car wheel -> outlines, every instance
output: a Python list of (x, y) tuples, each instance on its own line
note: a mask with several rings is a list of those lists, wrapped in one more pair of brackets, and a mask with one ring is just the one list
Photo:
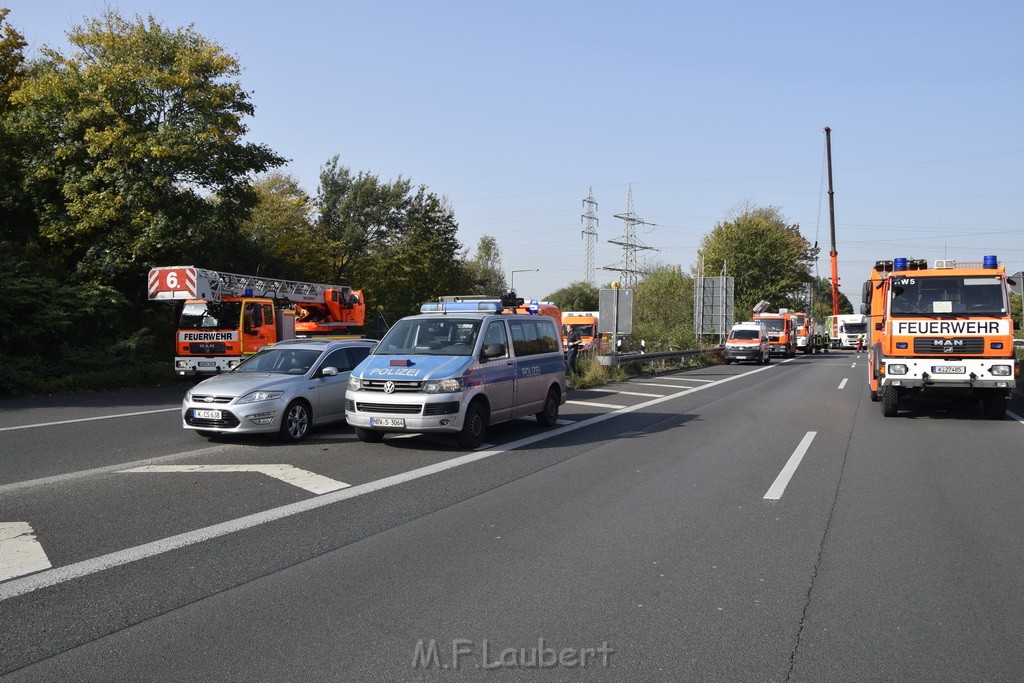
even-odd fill
[(301, 441), (307, 436), (311, 422), (311, 414), (309, 405), (305, 401), (297, 400), (289, 404), (284, 413), (279, 433), (279, 437), (283, 440), (295, 443)]
[(557, 422), (559, 411), (560, 397), (557, 389), (553, 387), (548, 392), (544, 405), (543, 410), (535, 415), (539, 424), (543, 427), (549, 427), (554, 426)]
[(356, 435), (362, 442), (371, 443), (380, 443), (384, 438), (384, 432), (376, 430), (372, 430), (359, 427), (356, 427), (354, 431)]
[(488, 420), (487, 412), (480, 401), (474, 401), (467, 408), (462, 429), (458, 435), (458, 442), (461, 447), (469, 449), (478, 448), (483, 442)]

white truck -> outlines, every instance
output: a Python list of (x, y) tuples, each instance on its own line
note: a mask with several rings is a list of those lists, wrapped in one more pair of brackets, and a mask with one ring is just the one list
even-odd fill
[(831, 348), (839, 348), (854, 349), (858, 347), (858, 342), (866, 339), (868, 321), (867, 316), (860, 314), (842, 314), (826, 317), (826, 330)]

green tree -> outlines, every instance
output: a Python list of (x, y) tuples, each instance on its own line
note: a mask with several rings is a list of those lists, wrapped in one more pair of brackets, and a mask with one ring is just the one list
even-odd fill
[(284, 164), (284, 160), (263, 145), (242, 142), (247, 130), (243, 120), (255, 112), (247, 94), (235, 79), (241, 71), (237, 61), (191, 27), (167, 30), (152, 17), (127, 20), (111, 11), (68, 32), (73, 51), (69, 56), (51, 48), (41, 48), (41, 58), (11, 97), (15, 104), (14, 131), (35, 143), (25, 163), (26, 180), (39, 209), (41, 235), (59, 257), (75, 267), (79, 279), (115, 285), (123, 291), (143, 289), (138, 285), (150, 265), (195, 259), (208, 267), (230, 266), (230, 246), (238, 244), (237, 219), (244, 217), (254, 201), (248, 174)]
[(363, 171), (354, 176), (335, 156), (322, 167), (317, 202), (317, 231), (330, 258), (331, 281), (362, 289), (369, 310), (381, 310), (389, 321), (417, 311), (421, 303), (445, 294), (464, 293), (472, 287), (472, 278), (460, 254), (462, 248), (457, 238), (458, 224), (447, 202), (421, 186), (413, 193), (411, 182), (403, 178), (390, 182), (381, 181), (377, 176)]
[(694, 280), (682, 272), (680, 266), (661, 266), (646, 275), (634, 288), (633, 301), (633, 331), (631, 335), (635, 346), (642, 339), (648, 350), (659, 350), (696, 348), (694, 329)]
[(555, 302), (561, 311), (597, 311), (599, 304), (599, 291), (597, 287), (585, 281), (576, 281), (548, 295), (546, 300)]
[(23, 176), (20, 164), (26, 152), (22, 139), (12, 133), (10, 119), (14, 106), (10, 98), (23, 81), (26, 72), (24, 50), (27, 44), (23, 36), (6, 21), (10, 10), (0, 7), (0, 239), (15, 240), (21, 247), (31, 241), (39, 231), (32, 207), (23, 189)]
[(251, 251), (254, 264), (246, 271), (294, 280), (319, 281), (328, 273), (331, 261), (330, 254), (321, 247), (313, 223), (313, 201), (293, 176), (273, 171), (253, 181), (256, 202), (250, 215), (241, 222), (240, 229)]
[(798, 225), (788, 224), (777, 207), (756, 208), (747, 206), (730, 220), (717, 224), (711, 232), (703, 237), (698, 253), (698, 263), (702, 263), (704, 276), (716, 276), (723, 272), (735, 279), (735, 308), (737, 320), (749, 315), (754, 305), (761, 300), (769, 300), (774, 310), (781, 307), (794, 308), (799, 302), (799, 294), (805, 283), (815, 281), (810, 270), (818, 251), (800, 233)]
[(508, 288), (501, 259), (501, 253), (495, 238), (485, 235), (480, 238), (474, 256), (466, 262), (468, 274), (472, 281), (472, 291), (464, 292), (468, 294), (481, 294), (495, 297), (499, 297), (505, 294)]

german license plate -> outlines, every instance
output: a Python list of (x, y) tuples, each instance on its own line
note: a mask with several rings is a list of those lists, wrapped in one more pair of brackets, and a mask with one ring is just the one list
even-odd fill
[(736, 358), (738, 360), (746, 360), (748, 356), (744, 355), (737, 355)]
[(205, 410), (193, 409), (193, 417), (196, 419), (201, 419), (218, 420), (222, 419), (222, 411), (218, 410)]
[(200, 361), (198, 364), (199, 367), (216, 367), (216, 362), (210, 361)]
[(383, 427), (390, 427), (405, 428), (405, 422), (404, 418), (378, 418), (370, 417), (370, 426)]
[(933, 366), (932, 370), (934, 374), (964, 374), (966, 370), (964, 366)]

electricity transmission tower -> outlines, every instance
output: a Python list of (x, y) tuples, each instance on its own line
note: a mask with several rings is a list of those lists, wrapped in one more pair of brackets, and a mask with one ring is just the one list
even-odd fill
[(633, 201), (631, 185), (629, 185), (627, 195), (627, 205), (625, 213), (615, 215), (614, 217), (623, 221), (624, 225), (623, 235), (614, 240), (609, 240), (609, 244), (614, 244), (622, 247), (623, 258), (620, 262), (612, 266), (608, 266), (603, 269), (616, 271), (620, 272), (620, 282), (624, 288), (631, 288), (637, 284), (638, 275), (646, 273), (638, 267), (637, 258), (637, 252), (643, 250), (652, 250), (653, 248), (645, 245), (636, 238), (636, 225), (655, 225), (642, 220), (633, 211)]
[(588, 190), (588, 197), (582, 201), (586, 211), (582, 214), (581, 219), (585, 227), (581, 234), (585, 242), (585, 280), (588, 284), (595, 285), (594, 271), (595, 245), (597, 234), (598, 217), (596, 211), (598, 205), (592, 195), (592, 186)]

